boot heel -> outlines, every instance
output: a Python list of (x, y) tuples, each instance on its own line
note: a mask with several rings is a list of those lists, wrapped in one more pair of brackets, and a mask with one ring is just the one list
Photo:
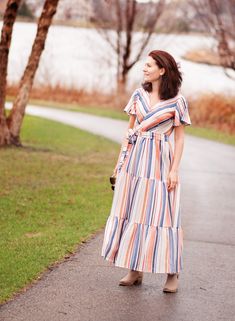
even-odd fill
[(133, 280), (129, 279), (129, 280), (125, 277), (119, 281), (119, 285), (123, 286), (138, 285), (142, 283), (143, 275), (143, 273), (141, 273)]
[(137, 280), (133, 283), (136, 285), (140, 285), (142, 282), (142, 277), (143, 276), (137, 278)]
[[(170, 293), (174, 293), (178, 291), (178, 285), (174, 288), (171, 288), (170, 286), (170, 288), (167, 286), (168, 278), (163, 289), (163, 292)], [(179, 273), (176, 273), (176, 279), (178, 280), (179, 278)], [(170, 275), (172, 274), (167, 274)], [(178, 281), (176, 282), (178, 283)]]

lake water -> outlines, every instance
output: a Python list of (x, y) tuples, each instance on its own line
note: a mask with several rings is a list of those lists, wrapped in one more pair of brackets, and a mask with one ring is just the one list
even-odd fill
[[(89, 91), (95, 89), (104, 92), (109, 92), (115, 89), (116, 70), (115, 66), (116, 56), (112, 49), (97, 32), (96, 30), (61, 26), (51, 26), (35, 80), (35, 84), (60, 84), (66, 87), (84, 88)], [(235, 91), (235, 81), (228, 78), (220, 67), (194, 63), (185, 60), (181, 58), (184, 53), (191, 49), (204, 48), (209, 47), (213, 45), (213, 39), (205, 37), (188, 35), (176, 35), (172, 34), (166, 35), (161, 34), (154, 36), (145, 50), (145, 57), (150, 50), (157, 49), (166, 50), (174, 56), (176, 61), (180, 63), (184, 79), (182, 87), (182, 93), (188, 95), (197, 95), (203, 92), (224, 92), (232, 95)], [(22, 74), (27, 62), (35, 35), (37, 26), (33, 23), (15, 23), (10, 51), (8, 73), (8, 81), (11, 83), (18, 82)], [(140, 85), (142, 81), (142, 70), (144, 59), (141, 59), (130, 72), (128, 84), (130, 91), (135, 87)], [(137, 53), (138, 43), (143, 35), (135, 32), (133, 56)], [(115, 39), (115, 33), (111, 33), (112, 38)]]

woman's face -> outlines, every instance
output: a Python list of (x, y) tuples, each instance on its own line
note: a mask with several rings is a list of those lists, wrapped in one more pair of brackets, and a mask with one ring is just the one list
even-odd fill
[(154, 59), (150, 56), (148, 56), (144, 65), (143, 71), (144, 75), (144, 82), (151, 82), (151, 83), (159, 80), (163, 74), (164, 74), (165, 70), (164, 68), (159, 68)]

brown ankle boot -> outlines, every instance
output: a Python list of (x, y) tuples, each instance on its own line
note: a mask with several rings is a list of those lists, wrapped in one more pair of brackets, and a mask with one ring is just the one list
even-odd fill
[(174, 273), (176, 274), (167, 274), (167, 279), (163, 289), (163, 292), (172, 293), (174, 293), (178, 291), (178, 285), (179, 273)]
[(142, 282), (143, 276), (143, 272), (132, 270), (130, 270), (126, 276), (119, 281), (119, 285), (127, 286), (141, 284)]

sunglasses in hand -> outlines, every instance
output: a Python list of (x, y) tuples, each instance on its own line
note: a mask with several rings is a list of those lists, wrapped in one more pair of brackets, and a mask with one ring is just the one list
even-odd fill
[(116, 176), (115, 175), (111, 175), (113, 176), (110, 176), (110, 181), (112, 190), (114, 191), (115, 187), (116, 180)]

